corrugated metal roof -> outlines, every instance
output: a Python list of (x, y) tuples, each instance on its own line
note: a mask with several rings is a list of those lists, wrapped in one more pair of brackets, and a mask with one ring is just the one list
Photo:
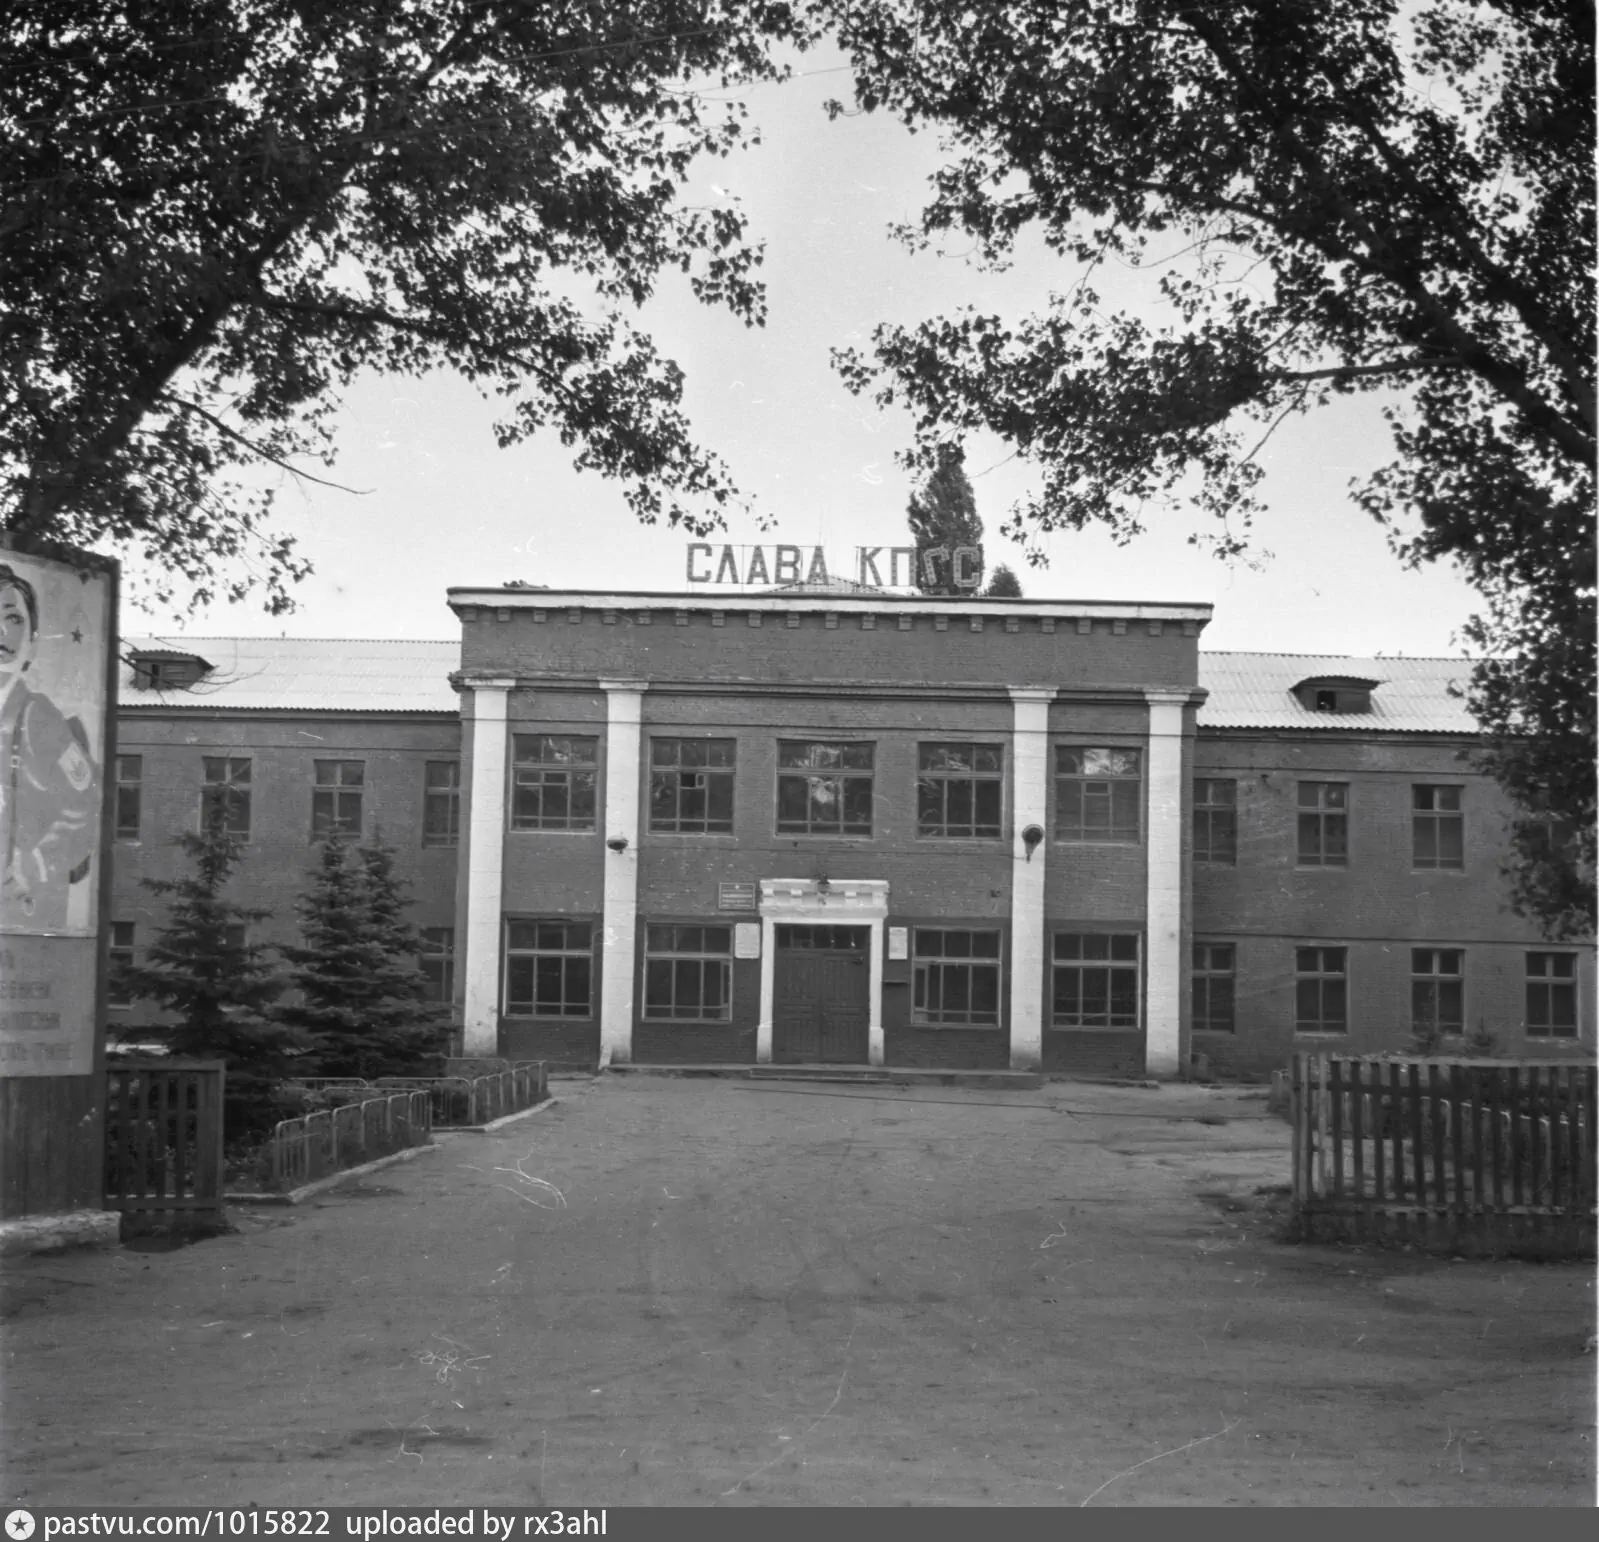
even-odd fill
[[(348, 712), (456, 712), (459, 703), (447, 677), (461, 666), (459, 642), (385, 640), (210, 638), (125, 638), (123, 650), (152, 649), (198, 654), (211, 662), (214, 670), (190, 690), (135, 690), (130, 667), (123, 668), (122, 703), (125, 707)], [(1461, 701), (1449, 695), (1450, 685), (1466, 685), (1471, 663), (1460, 659), (1374, 658), (1201, 651), (1198, 681), (1210, 694), (1199, 715), (1200, 727), (1361, 731), (1473, 733), (1477, 728)], [(1370, 713), (1341, 715), (1313, 712), (1300, 704), (1291, 689), (1306, 677), (1340, 675), (1377, 679)]]
[(124, 638), (124, 654), (146, 648), (202, 656), (214, 669), (191, 688), (179, 690), (143, 690), (133, 687), (131, 667), (124, 661), (120, 683), (121, 705), (129, 708), (322, 711), (333, 712), (457, 712), (458, 700), (447, 677), (460, 667), (460, 642), (383, 640), (216, 638), (214, 637)]
[[(1450, 686), (1466, 687), (1473, 661), (1463, 659), (1387, 658), (1254, 653), (1200, 652), (1199, 684), (1211, 692), (1197, 719), (1201, 728), (1303, 729), (1351, 732), (1368, 731), (1474, 733), (1478, 730), (1463, 701), (1450, 695)], [(1310, 677), (1339, 675), (1368, 678), (1380, 682), (1372, 692), (1370, 713), (1334, 714), (1309, 710), (1293, 695), (1293, 686)]]

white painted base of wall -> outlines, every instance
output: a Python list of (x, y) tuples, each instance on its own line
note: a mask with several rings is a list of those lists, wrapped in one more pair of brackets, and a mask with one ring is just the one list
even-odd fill
[(101, 1246), (117, 1244), (120, 1240), (120, 1212), (95, 1210), (71, 1212), (53, 1215), (26, 1217), (0, 1222), (0, 1255), (15, 1255), (49, 1251), (75, 1246)]

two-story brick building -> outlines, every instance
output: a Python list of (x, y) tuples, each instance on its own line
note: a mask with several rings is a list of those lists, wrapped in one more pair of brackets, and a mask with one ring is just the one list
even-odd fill
[(1218, 1070), (1257, 1073), (1282, 1064), (1295, 1047), (1399, 1048), (1424, 1024), (1456, 1044), (1489, 1032), (1504, 1051), (1592, 1053), (1592, 948), (1547, 944), (1505, 904), (1501, 795), (1463, 760), (1473, 727), (1448, 687), (1466, 674), (1461, 662), (1200, 653), (1207, 605), (933, 599), (868, 593), (600, 594), (514, 588), (450, 591), (463, 639), (455, 644), (210, 641), (144, 648), (123, 697), (122, 777), (141, 813), (120, 838), (114, 943), (136, 952), (160, 918), (134, 880), (172, 865), (161, 835), (197, 823), (203, 799), (225, 799), (250, 840), (240, 888), (292, 930), (292, 901), (326, 828), (386, 836), (415, 886), (432, 979), (458, 1003), (465, 1050), (580, 1063), (824, 1062), (1175, 1075), (1199, 1052)]

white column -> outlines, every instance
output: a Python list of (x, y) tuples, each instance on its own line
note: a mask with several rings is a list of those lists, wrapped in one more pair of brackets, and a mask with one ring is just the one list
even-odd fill
[(1147, 778), (1146, 1015), (1146, 1075), (1175, 1078), (1181, 1071), (1180, 1027), (1183, 978), (1182, 939), (1183, 745), (1184, 709), (1190, 699), (1186, 693), (1146, 692), (1150, 716)]
[[(1056, 692), (1050, 687), (1015, 687), (1010, 690), (1013, 701), (1013, 842), (1011, 896), (1011, 964), (1009, 1002), (1011, 1068), (1036, 1071), (1042, 1064), (1043, 995), (1045, 960), (1045, 878), (1048, 847), (1048, 713)], [(1034, 825), (1043, 835), (1030, 850), (1023, 833)]]
[(465, 857), (466, 868), (462, 1016), (464, 1053), (469, 1056), (495, 1056), (498, 1052), (504, 837), (505, 832), (508, 694), (515, 680), (498, 678), (463, 681), (463, 714), (470, 722), (471, 775), (468, 790), (468, 842)]
[(884, 950), (886, 939), (886, 918), (878, 917), (871, 921), (869, 973), (868, 1064), (881, 1067), (884, 1062), (884, 1031), (882, 1017)]
[(600, 1064), (629, 1062), (635, 1006), (641, 775), (641, 719), (644, 682), (629, 680), (601, 680), (607, 699), (606, 772), (604, 813), (605, 849)]
[(760, 990), (760, 1014), (757, 1026), (756, 1049), (756, 1063), (771, 1064), (773, 1048), (773, 1018), (775, 994), (775, 937), (776, 921), (772, 915), (762, 915), (761, 920), (762, 936)]

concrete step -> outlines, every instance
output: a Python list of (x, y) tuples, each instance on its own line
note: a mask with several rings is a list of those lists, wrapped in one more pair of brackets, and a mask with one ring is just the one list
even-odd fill
[(1000, 1070), (970, 1070), (935, 1068), (912, 1068), (819, 1064), (740, 1064), (656, 1065), (630, 1063), (609, 1065), (605, 1074), (681, 1077), (740, 1077), (748, 1079), (907, 1086), (927, 1085), (986, 1088), (992, 1090), (1030, 1090), (1042, 1087), (1046, 1079), (1041, 1073)]

